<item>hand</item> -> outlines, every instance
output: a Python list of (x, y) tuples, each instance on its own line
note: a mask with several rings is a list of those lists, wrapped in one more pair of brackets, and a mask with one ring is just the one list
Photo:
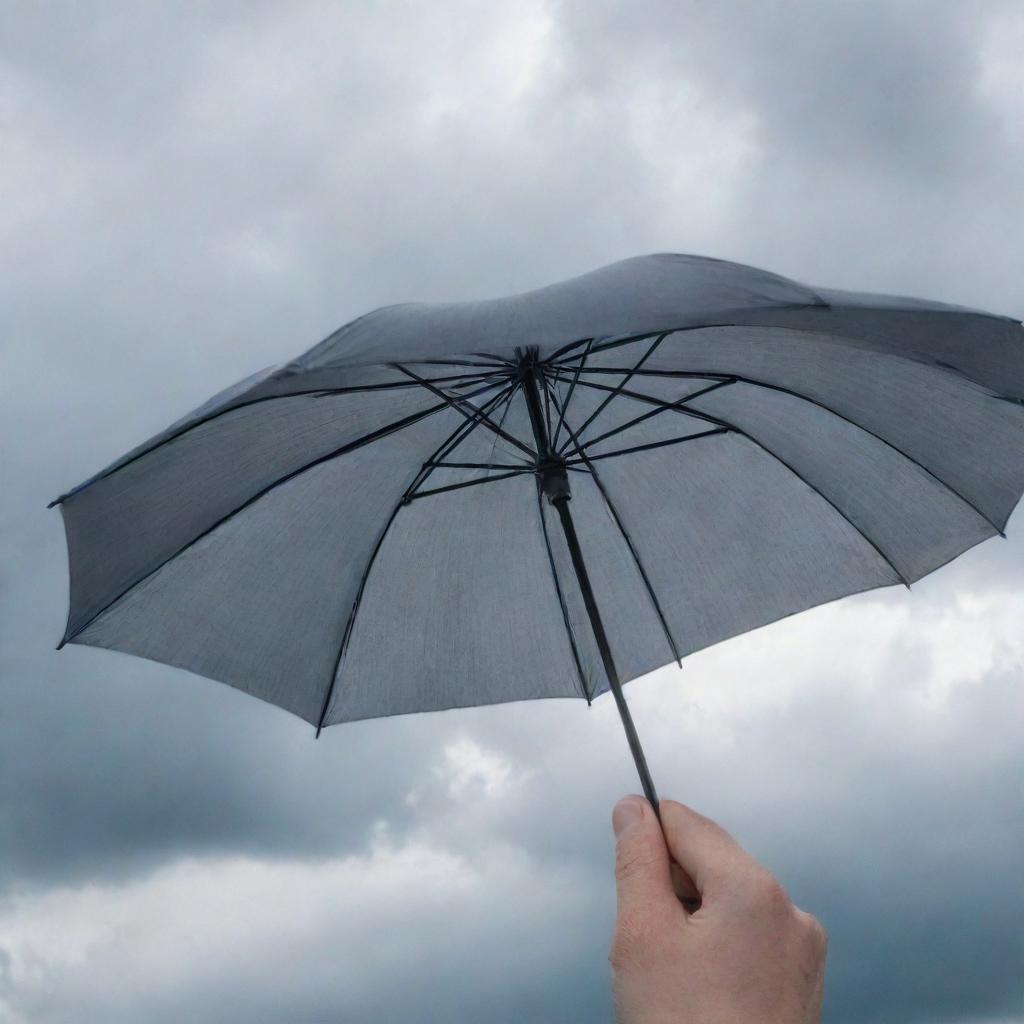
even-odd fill
[[(816, 1024), (820, 1019), (827, 940), (823, 928), (812, 916), (794, 907), (781, 885), (718, 825), (675, 801), (661, 800), (661, 827), (648, 801), (633, 795), (616, 804), (612, 822), (617, 837), (616, 868), (618, 911), (610, 955), (614, 1003), (618, 1024)], [(697, 909), (689, 913), (679, 900), (687, 898)]]

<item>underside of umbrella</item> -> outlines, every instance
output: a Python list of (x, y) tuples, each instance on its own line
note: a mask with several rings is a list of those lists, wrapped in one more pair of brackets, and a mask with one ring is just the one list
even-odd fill
[(630, 733), (621, 683), (733, 635), (847, 594), (916, 580), (1003, 529), (1024, 488), (1024, 332), (1015, 320), (925, 301), (812, 289), (756, 269), (699, 257), (667, 255), (636, 258), (536, 292), (488, 302), (388, 307), (350, 323), (298, 359), (231, 388), (61, 498), (70, 557), (71, 601), (64, 640), (125, 651), (219, 679), (322, 726), (363, 718), (543, 697), (593, 698), (611, 687)]

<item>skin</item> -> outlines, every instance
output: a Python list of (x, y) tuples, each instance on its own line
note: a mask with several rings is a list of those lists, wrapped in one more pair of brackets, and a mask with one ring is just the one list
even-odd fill
[(671, 799), (660, 801), (661, 827), (648, 801), (633, 795), (617, 803), (613, 814), (616, 848), (617, 917), (609, 956), (616, 1018), (619, 1024), (819, 1024), (828, 938), (817, 920), (792, 904), (781, 884), (719, 825)]

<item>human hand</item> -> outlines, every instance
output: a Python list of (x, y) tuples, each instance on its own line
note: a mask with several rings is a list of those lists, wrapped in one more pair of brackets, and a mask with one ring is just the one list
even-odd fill
[[(614, 812), (618, 909), (610, 955), (616, 1020), (621, 1024), (816, 1024), (820, 1020), (827, 938), (817, 919), (795, 907), (774, 877), (743, 850), (729, 834), (715, 823), (671, 799), (660, 801), (661, 827), (647, 800), (634, 795), (617, 803)], [(679, 899), (699, 897), (699, 909), (688, 913)]]

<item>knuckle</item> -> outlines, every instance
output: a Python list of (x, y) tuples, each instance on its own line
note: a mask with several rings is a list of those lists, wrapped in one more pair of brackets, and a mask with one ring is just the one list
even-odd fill
[(811, 915), (801, 911), (801, 920), (808, 938), (813, 948), (822, 953), (828, 950), (828, 936), (826, 931), (818, 919)]
[(798, 933), (812, 950), (822, 955), (827, 951), (828, 943), (827, 932), (817, 918), (803, 910), (793, 907), (793, 917), (796, 924)]

